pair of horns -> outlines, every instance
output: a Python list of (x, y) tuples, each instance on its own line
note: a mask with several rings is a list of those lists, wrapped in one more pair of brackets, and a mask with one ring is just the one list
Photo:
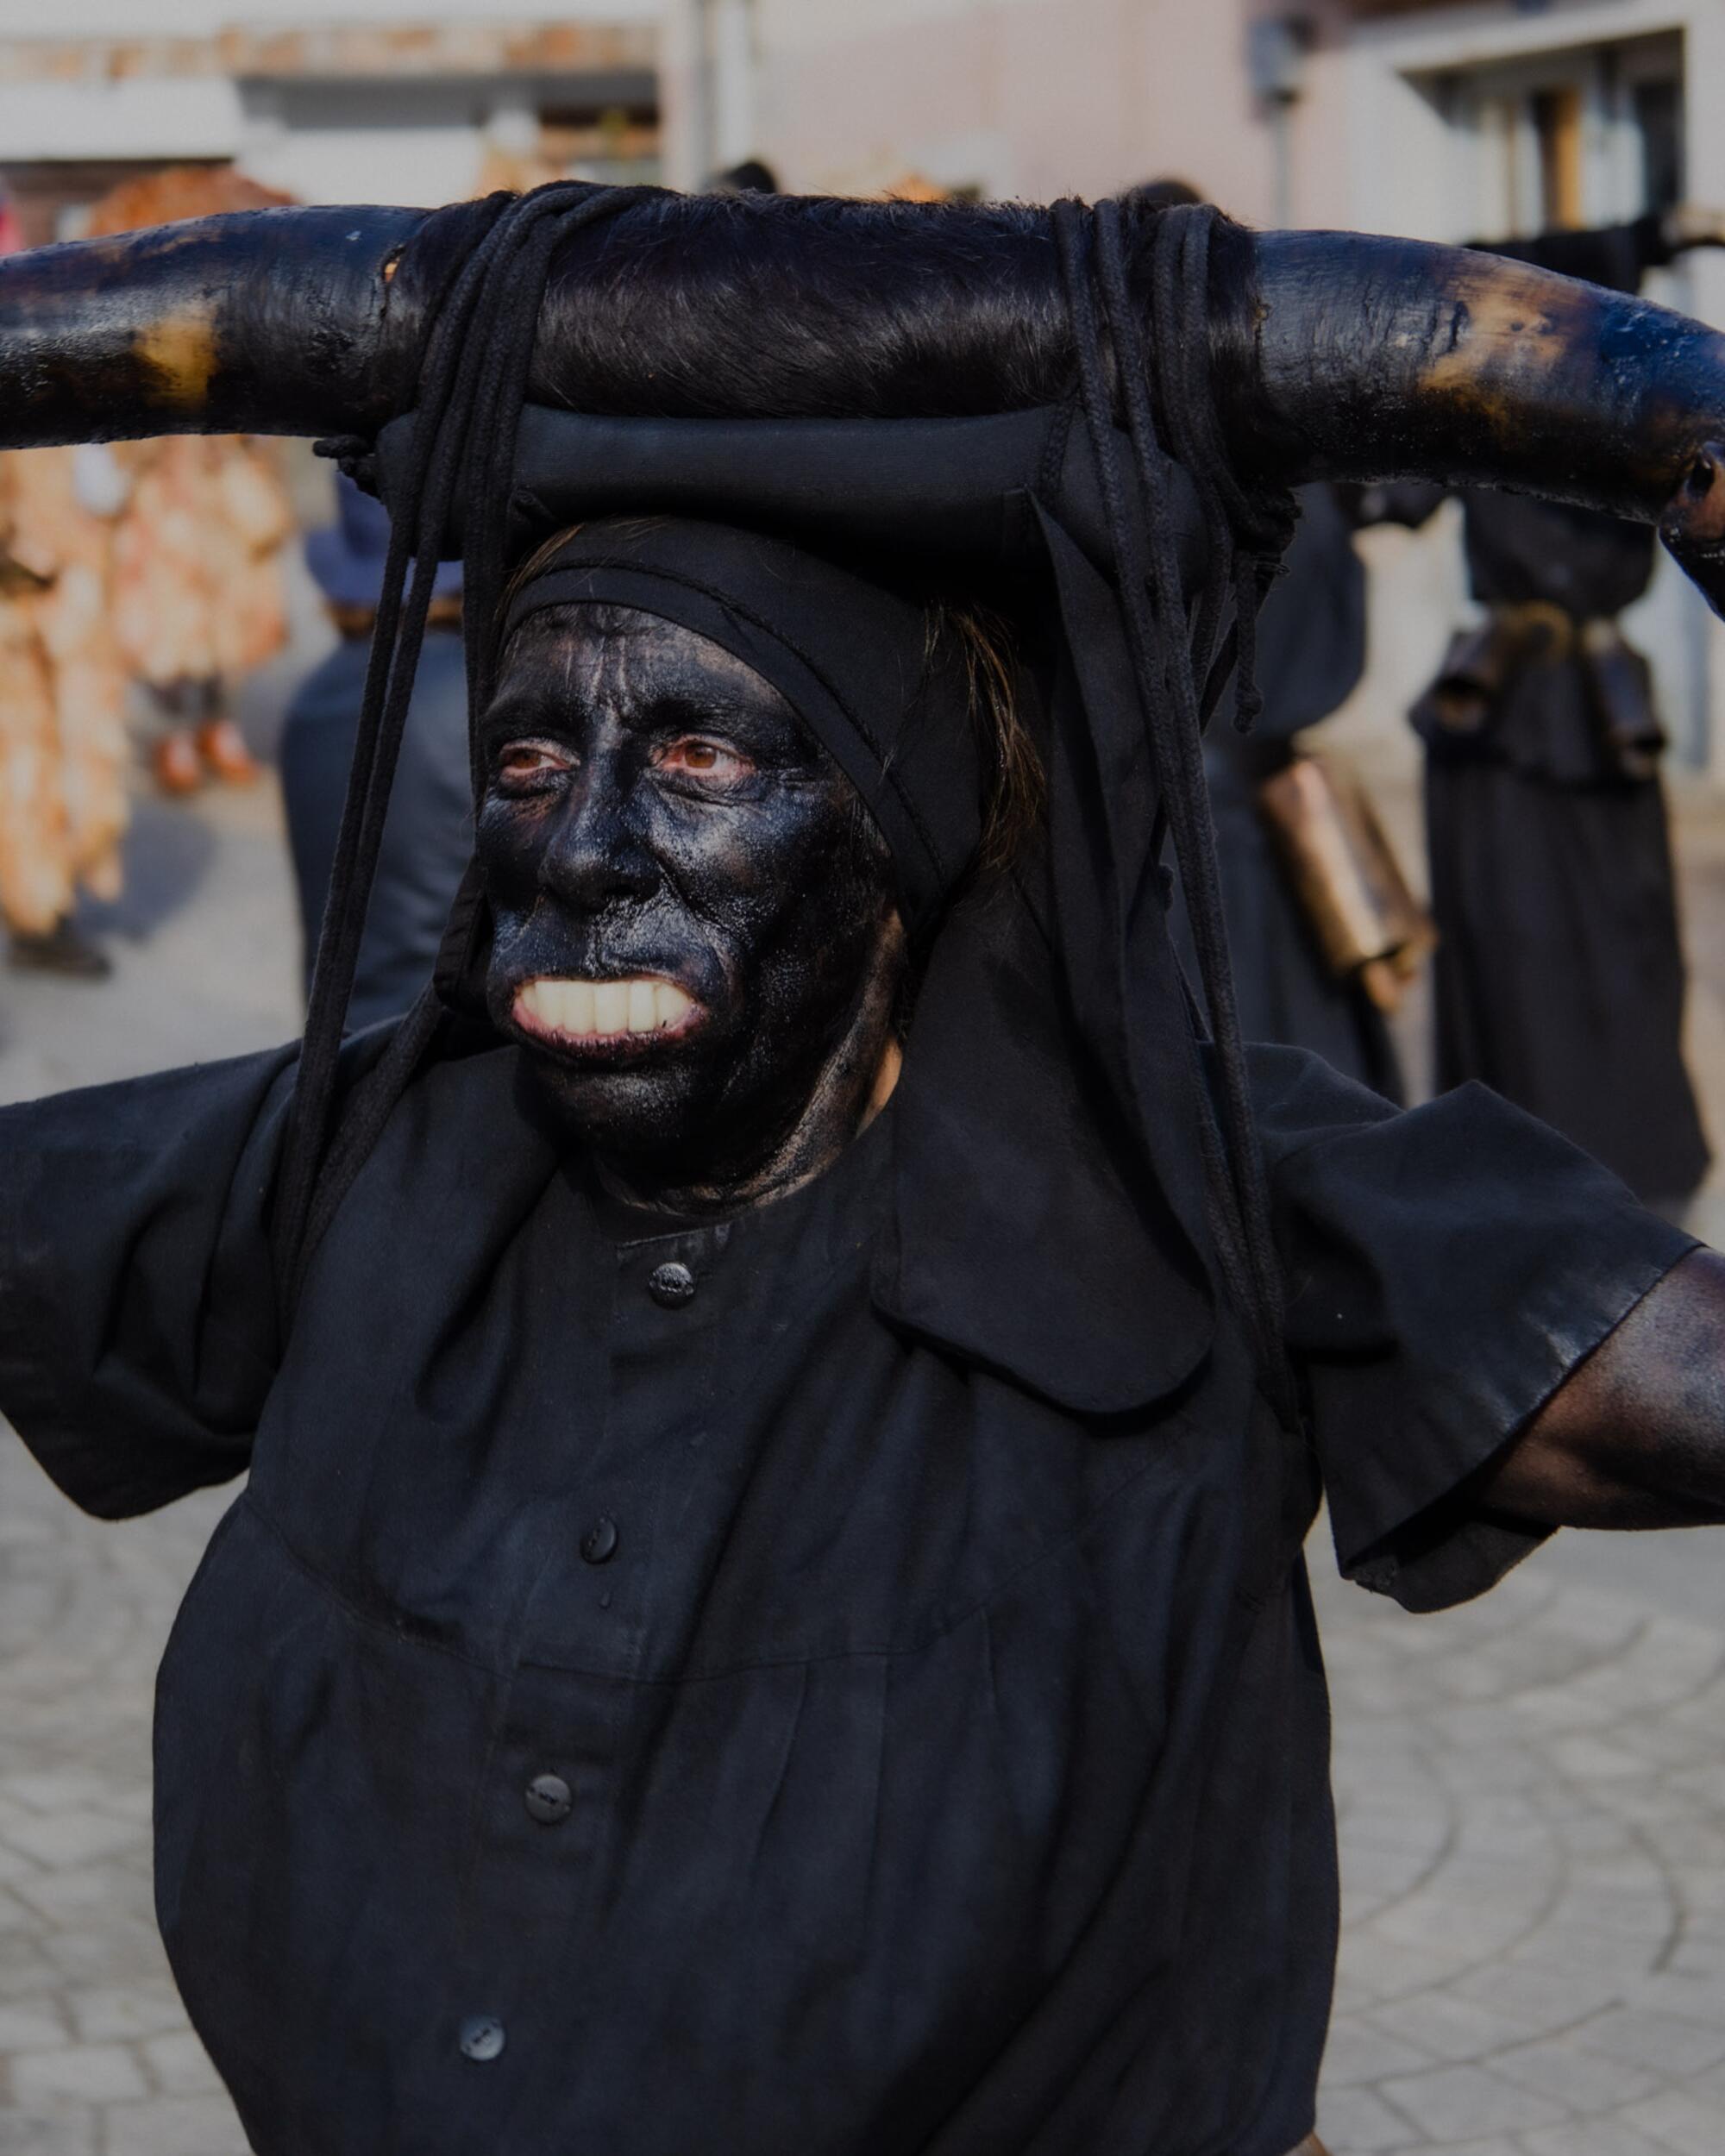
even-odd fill
[[(1250, 474), (1286, 482), (1405, 478), (1498, 483), (1653, 523), (1716, 605), (1725, 599), (1725, 338), (1684, 317), (1509, 260), (1412, 242), (1333, 233), (1249, 233), (1228, 227), (1213, 253), (1211, 342), (1220, 420), (1236, 461)], [(1063, 394), (1073, 360), (1046, 212), (1012, 206), (887, 204), (649, 194), (564, 246), (543, 308), (529, 395), (591, 411), (698, 417), (938, 416), (1025, 407)], [(373, 207), (264, 210), (40, 250), (0, 260), (0, 448), (195, 431), (370, 435), (412, 404), (427, 326), (450, 266), (471, 244), (480, 208), (426, 212)]]

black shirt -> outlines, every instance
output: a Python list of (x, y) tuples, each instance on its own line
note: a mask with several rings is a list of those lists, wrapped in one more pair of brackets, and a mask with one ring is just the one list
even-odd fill
[[(891, 1109), (829, 1174), (783, 1201), (704, 1226), (619, 1218), (525, 1100), (511, 1049), (432, 1064), (408, 1091), (317, 1257), (284, 1347), (261, 1226), (292, 1060), (287, 1051), (54, 1099), (0, 1113), (0, 1401), (50, 1473), (85, 1506), (121, 1514), (252, 1468), (189, 1595), (161, 1672), (156, 1766), (159, 1911), (185, 2001), (263, 2156), (477, 2156), (586, 2149), (609, 2155), (1281, 2156), (1311, 2127), (1337, 1918), (1324, 1687), (1299, 1550), (1315, 1495), (1311, 1463), (1265, 1412), (1226, 1324), (1192, 1378), (1141, 1414), (1088, 1416), (888, 1320), (869, 1290), (896, 1125)], [(1258, 1053), (1259, 1100), (1320, 1469), (1345, 1566), (1417, 1608), (1483, 1589), (1534, 1538), (1475, 1516), (1458, 1489), (1690, 1244), (1559, 1140), (1475, 1087), (1404, 1117), (1295, 1051)], [(953, 1307), (986, 1300), (998, 1260), (951, 1222)]]

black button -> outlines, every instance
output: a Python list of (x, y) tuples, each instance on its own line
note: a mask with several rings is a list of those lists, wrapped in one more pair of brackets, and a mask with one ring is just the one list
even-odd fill
[(503, 2024), (493, 2016), (474, 2016), (463, 2021), (459, 2031), (459, 2046), (463, 2055), (470, 2060), (486, 2064), (497, 2059), (505, 2049), (506, 2039)]
[(607, 1515), (600, 1515), (583, 1537), (580, 1546), (582, 1557), (590, 1564), (598, 1565), (605, 1564), (614, 1555), (618, 1545), (618, 1532), (615, 1521)]
[(694, 1275), (687, 1266), (681, 1262), (670, 1261), (658, 1266), (649, 1277), (649, 1290), (654, 1300), (667, 1308), (679, 1307), (687, 1303), (694, 1295), (696, 1286)]
[(549, 1825), (560, 1823), (568, 1817), (572, 1808), (573, 1796), (569, 1784), (561, 1777), (549, 1773), (538, 1776), (529, 1784), (524, 1796), (526, 1809), (535, 1821)]

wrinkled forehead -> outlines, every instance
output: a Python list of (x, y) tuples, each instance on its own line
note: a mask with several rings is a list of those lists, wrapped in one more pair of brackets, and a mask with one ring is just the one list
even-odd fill
[(505, 714), (518, 706), (550, 704), (577, 709), (605, 708), (625, 720), (649, 718), (669, 707), (682, 716), (735, 714), (794, 730), (812, 753), (824, 754), (787, 696), (743, 658), (701, 631), (648, 611), (612, 602), (582, 601), (543, 608), (524, 618), (512, 632), (501, 655), (492, 713)]

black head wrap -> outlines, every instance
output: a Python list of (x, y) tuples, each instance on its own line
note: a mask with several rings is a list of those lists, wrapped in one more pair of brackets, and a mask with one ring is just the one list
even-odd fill
[[(886, 1314), (1080, 1410), (1128, 1413), (1182, 1382), (1208, 1349), (1219, 1286), (1248, 1332), (1269, 1395), (1295, 1419), (1280, 1338), (1279, 1286), (1233, 1000), (1201, 761), (1202, 725), (1249, 634), (1287, 516), (1241, 489), (1223, 455), (1206, 392), (1208, 211), (1164, 212), (1151, 266), (1157, 346), (1140, 349), (1116, 209), (1054, 211), (1080, 367), (1068, 404), (980, 419), (715, 421), (602, 418), (506, 404), (494, 340), (465, 373), (437, 348), (419, 411), (385, 429), (375, 448), (381, 490), (397, 520), (396, 576), (464, 541), (474, 710), (489, 701), (503, 636), (527, 607), (581, 596), (640, 605), (712, 636), (782, 689), (859, 789), (891, 845), (910, 922), (926, 935), (923, 976), (894, 1111), (895, 1206), (875, 1281)], [(278, 1210), (287, 1293), (402, 1087), (472, 985), (488, 938), (484, 893), (469, 877), (437, 978), (325, 1144), (336, 1041), (358, 930), (351, 919), (327, 930), (306, 1044), (308, 1095)], [(1013, 873), (946, 901), (962, 881), (979, 824), (977, 754), (955, 674), (929, 663), (916, 592), (995, 600), (1019, 633), (1022, 714), (1041, 742), (1050, 803), (1044, 840)], [(411, 677), (423, 566), (400, 637), (386, 605), (350, 801), (351, 851), (360, 906)], [(492, 612), (508, 566), (551, 531), (586, 526), (507, 610)], [(506, 211), (480, 254), (509, 260), (499, 230), (543, 267), (534, 219), (557, 215), (550, 190)], [(1170, 837), (1199, 953), (1197, 991), (1182, 981), (1168, 933)], [(614, 197), (568, 190), (567, 215), (591, 218)], [(1239, 715), (1251, 715), (1250, 663), (1242, 664)]]

